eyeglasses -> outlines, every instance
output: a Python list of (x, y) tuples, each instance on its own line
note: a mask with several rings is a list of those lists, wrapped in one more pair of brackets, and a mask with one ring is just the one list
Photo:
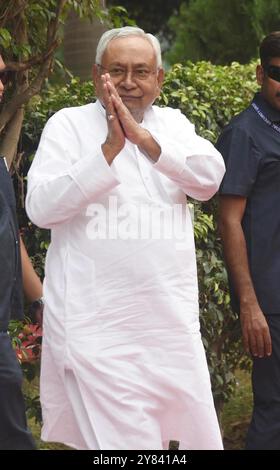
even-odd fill
[(263, 67), (268, 77), (278, 82), (280, 82), (280, 66), (273, 65), (269, 65)]
[(136, 68), (134, 69), (130, 72), (125, 68), (119, 66), (115, 66), (108, 69), (99, 64), (97, 64), (100, 69), (106, 73), (109, 73), (110, 77), (117, 80), (121, 81), (124, 80), (128, 73), (131, 73), (131, 78), (134, 80), (141, 80), (143, 81), (149, 79), (151, 75), (157, 74), (157, 70), (151, 70), (147, 68), (143, 67)]
[(14, 76), (14, 71), (8, 70), (2, 70), (4, 71), (0, 71), (0, 80), (4, 86), (10, 82), (11, 82)]

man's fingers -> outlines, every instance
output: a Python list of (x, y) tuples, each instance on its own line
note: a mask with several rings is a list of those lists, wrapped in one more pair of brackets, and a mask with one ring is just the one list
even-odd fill
[(266, 319), (263, 314), (256, 316), (252, 316), (241, 315), (241, 322), (244, 348), (247, 353), (250, 353), (254, 356), (259, 357), (263, 357), (271, 355), (272, 351), (272, 344), (271, 337), (268, 324)]
[(108, 88), (110, 93), (115, 95), (119, 97), (119, 95), (111, 79), (109, 74), (106, 74), (105, 79), (106, 77), (106, 82), (108, 86)]
[(262, 357), (264, 357), (264, 340), (263, 333), (262, 331), (257, 334), (256, 335), (256, 344), (257, 356), (261, 358)]
[(115, 108), (120, 118), (125, 119), (123, 118), (128, 118), (132, 117), (130, 113), (126, 107), (123, 103), (120, 97), (116, 97), (115, 95), (111, 95), (111, 98)]
[[(263, 330), (257, 332), (255, 331), (251, 331), (248, 336), (248, 348), (252, 355), (260, 358), (271, 355), (272, 351), (272, 344), (270, 334), (268, 329), (261, 329)], [(249, 352), (248, 351), (245, 346), (245, 339), (244, 342), (244, 346), (247, 352)]]
[(264, 336), (264, 341), (265, 355), (270, 356), (272, 353), (272, 343), (271, 336), (269, 330), (268, 328)]
[(112, 85), (111, 80), (109, 74), (104, 74), (103, 76), (102, 74), (103, 88), (103, 97), (104, 105), (106, 109), (106, 116), (108, 124), (109, 125), (113, 124), (118, 122), (118, 118), (117, 111), (115, 104), (116, 102), (116, 98), (114, 94), (112, 94)]
[(255, 335), (251, 332), (249, 336), (249, 349), (250, 351), (253, 356), (258, 356), (257, 340), (256, 339)]

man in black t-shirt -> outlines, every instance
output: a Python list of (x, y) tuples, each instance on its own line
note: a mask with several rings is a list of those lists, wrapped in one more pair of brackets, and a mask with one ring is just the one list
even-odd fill
[(217, 147), (224, 157), (227, 170), (220, 189), (220, 229), (230, 281), (232, 305), (240, 315), (245, 350), (253, 356), (253, 371), (252, 376), (254, 400), (253, 414), (247, 437), (246, 449), (280, 449), (280, 32), (275, 32), (268, 35), (260, 44), (260, 54), (261, 64), (257, 66), (257, 79), (260, 89), (247, 109), (233, 118), (218, 140)]

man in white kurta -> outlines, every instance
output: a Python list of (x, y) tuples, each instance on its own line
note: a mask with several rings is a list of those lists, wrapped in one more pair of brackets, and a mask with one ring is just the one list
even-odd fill
[(180, 449), (222, 449), (222, 443), (212, 397), (208, 370), (200, 334), (196, 262), (192, 223), (186, 202), (186, 195), (205, 201), (216, 192), (224, 173), (223, 159), (212, 144), (196, 135), (194, 127), (179, 110), (152, 106), (161, 86), (163, 74), (154, 44), (139, 28), (122, 28), (105, 34), (107, 39), (100, 59), (94, 67), (94, 79), (99, 100), (89, 105), (64, 109), (56, 113), (46, 125), (28, 177), (27, 211), (32, 221), (40, 227), (51, 229), (51, 243), (47, 254), (44, 287), (45, 306), (41, 382), (41, 398), (44, 422), (42, 440), (63, 442), (77, 449), (166, 449), (170, 440), (180, 441)]

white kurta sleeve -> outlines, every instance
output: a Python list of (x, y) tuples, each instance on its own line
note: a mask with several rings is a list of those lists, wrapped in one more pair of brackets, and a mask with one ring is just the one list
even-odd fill
[(61, 110), (51, 118), (46, 125), (42, 134), (39, 146), (28, 174), (28, 188), (26, 202), (26, 211), (32, 222), (43, 228), (51, 228), (56, 224), (63, 222), (77, 214), (81, 209), (101, 195), (109, 191), (120, 183), (116, 176), (108, 164), (99, 144), (86, 155), (80, 156), (80, 143), (72, 124)]
[(194, 127), (179, 110), (169, 110), (173, 112), (169, 116), (171, 132), (162, 133), (157, 131), (150, 132), (161, 147), (161, 153), (159, 158), (153, 167), (175, 182), (189, 196), (202, 201), (207, 200), (215, 194), (219, 187), (225, 172), (225, 167), (223, 159), (221, 155), (209, 141), (197, 135)]

